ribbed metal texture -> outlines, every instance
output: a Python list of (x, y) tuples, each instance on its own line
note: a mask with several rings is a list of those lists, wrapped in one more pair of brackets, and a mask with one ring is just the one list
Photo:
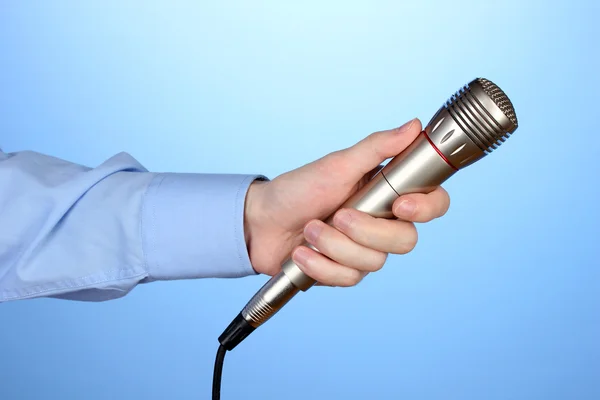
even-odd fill
[(269, 304), (260, 297), (256, 295), (248, 304), (243, 311), (244, 316), (251, 321), (253, 325), (258, 326), (262, 324), (267, 320), (274, 314), (276, 310), (272, 308)]
[[(491, 152), (504, 142), (511, 134), (500, 122), (494, 119), (490, 113), (472, 92), (468, 85), (465, 85), (447, 100), (445, 105), (453, 118), (475, 144), (483, 151), (487, 153)], [(512, 104), (504, 92), (496, 85), (487, 79), (479, 78), (476, 81), (481, 85), (485, 94), (493, 101), (506, 117), (510, 121), (514, 124), (516, 130), (517, 122), (516, 115)]]

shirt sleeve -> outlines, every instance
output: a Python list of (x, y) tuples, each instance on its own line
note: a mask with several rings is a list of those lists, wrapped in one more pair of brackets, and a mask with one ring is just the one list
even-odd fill
[(252, 181), (268, 179), (261, 175), (161, 173), (149, 172), (127, 153), (117, 154), (94, 169), (31, 151), (5, 153), (0, 150), (0, 302), (28, 298), (46, 297), (85, 301), (103, 301), (123, 297), (139, 284), (157, 281), (205, 278), (232, 278), (256, 274), (250, 263), (244, 235), (244, 207), (247, 190)]

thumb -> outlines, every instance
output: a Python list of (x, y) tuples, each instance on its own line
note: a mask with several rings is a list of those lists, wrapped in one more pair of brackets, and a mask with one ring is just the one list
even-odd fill
[(397, 128), (373, 133), (354, 145), (346, 149), (341, 151), (342, 155), (346, 162), (344, 164), (352, 166), (361, 176), (367, 174), (387, 159), (395, 156), (401, 152), (411, 144), (421, 131), (422, 128), (420, 120), (416, 118)]

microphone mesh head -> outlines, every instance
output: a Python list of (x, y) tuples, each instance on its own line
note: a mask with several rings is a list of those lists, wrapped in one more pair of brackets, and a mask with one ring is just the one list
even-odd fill
[(502, 144), (518, 127), (518, 121), (512, 103), (504, 91), (491, 81), (483, 78), (477, 78), (461, 88), (447, 100), (445, 106), (452, 117), (465, 133), (482, 151), (489, 153)]
[(481, 84), (484, 91), (494, 102), (512, 123), (518, 128), (518, 122), (514, 108), (510, 100), (506, 94), (497, 85), (490, 81), (484, 78), (478, 78), (477, 81)]

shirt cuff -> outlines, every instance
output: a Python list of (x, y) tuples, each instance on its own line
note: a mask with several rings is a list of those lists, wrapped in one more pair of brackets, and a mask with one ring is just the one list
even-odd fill
[(251, 183), (257, 180), (268, 180), (263, 175), (159, 173), (150, 183), (143, 202), (141, 231), (147, 270), (149, 275), (148, 281), (206, 278), (231, 278), (257, 274), (251, 265), (244, 235), (244, 210), (247, 191)]

